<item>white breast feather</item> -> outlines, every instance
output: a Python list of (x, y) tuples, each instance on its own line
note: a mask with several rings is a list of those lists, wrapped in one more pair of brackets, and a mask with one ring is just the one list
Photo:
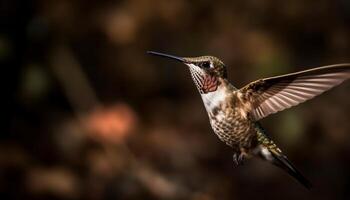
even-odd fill
[(225, 88), (223, 87), (219, 87), (216, 91), (207, 93), (205, 94), (201, 94), (205, 107), (208, 112), (210, 111), (221, 104), (225, 99), (226, 97)]

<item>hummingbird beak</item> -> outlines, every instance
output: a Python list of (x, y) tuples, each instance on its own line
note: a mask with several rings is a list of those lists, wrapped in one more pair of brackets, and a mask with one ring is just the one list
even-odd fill
[(182, 63), (186, 63), (186, 60), (184, 58), (180, 57), (167, 54), (157, 52), (151, 51), (147, 51), (148, 54), (159, 56), (168, 58), (176, 60), (182, 62)]

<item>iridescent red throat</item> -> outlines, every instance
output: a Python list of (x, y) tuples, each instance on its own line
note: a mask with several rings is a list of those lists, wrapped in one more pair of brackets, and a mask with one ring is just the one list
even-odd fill
[(206, 75), (203, 80), (203, 83), (201, 88), (204, 94), (211, 92), (213, 92), (217, 90), (217, 89), (220, 84), (220, 83), (217, 77), (216, 76)]

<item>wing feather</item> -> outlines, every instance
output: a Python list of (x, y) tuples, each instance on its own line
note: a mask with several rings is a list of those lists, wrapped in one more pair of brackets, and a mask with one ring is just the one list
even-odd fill
[(326, 91), (350, 78), (350, 64), (336, 64), (312, 69), (285, 75), (262, 79), (251, 83), (240, 89), (243, 101), (251, 106), (250, 113), (254, 120), (258, 120), (267, 116), (273, 113), (275, 113), (299, 104), (312, 98)]

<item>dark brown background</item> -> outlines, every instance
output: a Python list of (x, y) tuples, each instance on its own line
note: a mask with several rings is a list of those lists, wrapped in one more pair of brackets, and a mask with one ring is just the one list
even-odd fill
[(222, 59), (228, 67), (229, 78), (235, 86), (240, 87), (254, 79), (335, 63), (350, 62), (350, 1), (344, 0), (294, 1), (251, 0), (245, 1), (173, 1), (153, 0), (105, 1), (59, 0), (15, 1), (5, 0), (0, 3), (1, 28), (0, 39), (0, 60), (2, 69), (3, 129), (0, 135), (0, 185), (1, 199), (184, 199), (201, 200), (224, 199), (350, 199), (350, 189), (350, 81), (318, 98), (294, 108), (272, 116), (262, 121), (265, 128), (298, 168), (314, 183), (314, 190), (307, 191), (286, 174), (273, 166), (255, 159), (247, 161), (243, 167), (234, 168), (230, 149), (218, 140), (210, 128), (204, 107), (185, 66), (172, 61), (146, 55), (146, 50), (154, 50), (182, 56), (214, 55)]

